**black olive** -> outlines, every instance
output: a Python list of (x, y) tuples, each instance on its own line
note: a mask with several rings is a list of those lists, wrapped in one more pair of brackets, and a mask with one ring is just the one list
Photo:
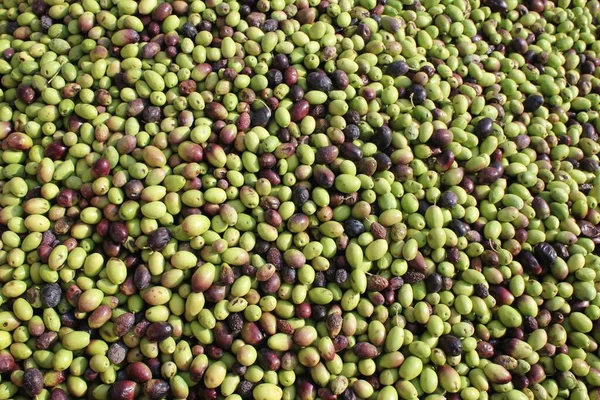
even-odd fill
[(463, 347), (461, 341), (456, 337), (452, 335), (444, 335), (439, 338), (438, 345), (444, 352), (447, 356), (455, 357), (461, 355), (463, 352)]
[(340, 396), (340, 400), (356, 400), (357, 398), (357, 396), (353, 389), (349, 388), (348, 387)]
[(143, 112), (142, 113), (142, 119), (144, 122), (151, 123), (159, 122), (161, 118), (162, 114), (162, 113), (160, 108), (156, 106), (150, 106), (146, 108), (145, 108)]
[(42, 16), (46, 14), (48, 10), (48, 6), (45, 2), (44, 0), (34, 0), (32, 4), (32, 12), (38, 16)]
[(483, 4), (489, 7), (493, 12), (499, 12), (503, 13), (507, 11), (507, 4), (505, 0), (488, 0)]
[(289, 60), (287, 55), (283, 54), (277, 54), (273, 59), (271, 67), (282, 71), (290, 66), (289, 61)]
[(538, 271), (542, 268), (541, 267), (538, 260), (534, 255), (534, 254), (528, 251), (522, 251), (519, 255), (519, 262), (522, 264), (526, 271)]
[(426, 287), (428, 293), (438, 293), (442, 288), (443, 280), (441, 275), (437, 273), (434, 273), (427, 277), (425, 281)]
[(42, 29), (46, 32), (49, 30), (53, 23), (53, 20), (49, 17), (45, 15), (42, 15), (40, 19)]
[(404, 282), (410, 284), (414, 284), (424, 280), (426, 276), (422, 273), (415, 271), (410, 270), (403, 276)]
[(113, 364), (118, 364), (122, 363), (125, 359), (127, 354), (128, 349), (122, 342), (118, 342), (110, 345), (106, 355)]
[(57, 306), (60, 302), (62, 298), (62, 291), (60, 285), (57, 283), (48, 283), (41, 288), (40, 293), (40, 298), (42, 305), (46, 308), (53, 308)]
[(355, 219), (349, 219), (344, 222), (344, 232), (348, 237), (352, 238), (357, 237), (361, 234), (365, 232), (365, 228), (363, 223)]
[(266, 106), (259, 109), (251, 111), (251, 124), (253, 127), (258, 126), (265, 127), (269, 122), (271, 118), (272, 113), (270, 108)]
[(444, 191), (440, 197), (439, 202), (440, 207), (443, 207), (449, 209), (454, 208), (458, 203), (458, 197), (456, 193), (452, 191)]
[(269, 85), (269, 87), (273, 88), (282, 83), (283, 81), (283, 76), (282, 72), (276, 69), (272, 69), (267, 72), (266, 77), (268, 81)]
[(237, 388), (237, 394), (238, 394), (244, 399), (251, 399), (252, 397), (252, 393), (254, 386), (254, 384), (246, 380), (245, 380), (241, 382), (240, 383)]
[(372, 142), (376, 145), (379, 150), (382, 151), (386, 149), (391, 145), (392, 141), (392, 130), (386, 125), (381, 126), (383, 127), (378, 128), (373, 136)]
[(344, 90), (349, 84), (349, 78), (345, 71), (339, 70), (337, 70), (332, 73), (332, 80), (337, 89)]
[(595, 70), (596, 67), (595, 66), (591, 61), (585, 61), (580, 67), (582, 75), (583, 74), (593, 74)]
[(371, 37), (371, 30), (367, 24), (361, 23), (357, 25), (357, 33), (360, 37), (366, 41), (368, 41)]
[(326, 283), (327, 284), (325, 276), (322, 271), (318, 271), (315, 273), (315, 277), (313, 281), (313, 287), (325, 287)]
[(418, 213), (422, 215), (424, 215), (427, 210), (428, 209), (432, 206), (431, 205), (427, 200), (423, 199), (421, 199), (420, 201), (419, 199), (419, 204)]
[(282, 268), (280, 272), (281, 276), (281, 280), (286, 284), (294, 284), (296, 281), (297, 277), (297, 273), (295, 269), (290, 267), (284, 266)]
[(357, 125), (359, 124), (361, 120), (361, 116), (360, 115), (357, 111), (353, 110), (349, 110), (344, 116), (345, 121), (348, 125), (352, 124)]
[(450, 223), (449, 228), (459, 237), (463, 237), (466, 235), (470, 228), (469, 228), (468, 224), (465, 223), (457, 219), (453, 219)]
[(598, 170), (599, 166), (598, 161), (594, 159), (590, 158), (586, 158), (582, 160), (579, 164), (581, 168), (582, 169), (589, 172), (595, 172)]
[(534, 317), (528, 316), (524, 316), (523, 321), (523, 326), (526, 332), (532, 332), (538, 329), (539, 326), (537, 321)]
[(538, 244), (534, 248), (534, 252), (536, 257), (540, 262), (540, 263), (549, 267), (555, 262), (558, 256), (556, 251), (549, 243), (543, 242)]
[(385, 171), (389, 170), (392, 166), (392, 162), (390, 158), (387, 154), (380, 152), (373, 154), (373, 157), (377, 163), (377, 171), (382, 172), (380, 171)]
[(161, 250), (167, 245), (171, 238), (171, 234), (167, 228), (161, 227), (150, 233), (148, 236), (147, 244), (149, 248), (155, 251)]
[(204, 20), (200, 22), (200, 23), (197, 27), (198, 31), (211, 31), (212, 29), (212, 24), (211, 22), (207, 20)]
[[(563, 244), (559, 243), (555, 243), (551, 246), (556, 250), (557, 256), (562, 258), (565, 259), (569, 258), (570, 255), (567, 246)], [(583, 234), (583, 229), (582, 232)]]
[(333, 89), (333, 84), (330, 78), (322, 71), (316, 71), (308, 74), (306, 78), (306, 82), (309, 90), (315, 90), (319, 91), (328, 92)]
[(300, 186), (295, 186), (292, 192), (292, 201), (298, 209), (302, 207), (309, 199), (310, 198), (310, 194), (308, 190), (304, 187)]
[(544, 104), (544, 100), (543, 96), (535, 94), (530, 96), (523, 102), (524, 110), (526, 112), (534, 112), (538, 109)]
[(486, 117), (480, 120), (475, 127), (474, 132), (474, 134), (481, 138), (484, 138), (492, 134), (493, 128), (493, 123), (492, 119)]
[(185, 23), (182, 27), (182, 32), (184, 36), (193, 40), (196, 36), (198, 33), (198, 31), (194, 25), (190, 23)]
[(570, 163), (574, 168), (579, 168), (580, 164), (579, 161), (573, 158), (567, 158), (563, 161), (566, 161)]
[(244, 322), (242, 316), (238, 313), (231, 313), (226, 319), (227, 324), (231, 331), (235, 334), (241, 332), (243, 325)]
[(170, 385), (166, 381), (159, 379), (152, 379), (144, 384), (144, 388), (143, 389), (144, 393), (149, 400), (159, 400), (167, 398), (169, 394), (170, 390)]
[(353, 124), (349, 124), (344, 128), (343, 132), (345, 137), (347, 141), (352, 141), (358, 139), (360, 136), (360, 130), (358, 126)]
[(265, 32), (273, 32), (277, 30), (279, 26), (279, 22), (273, 19), (268, 19), (263, 23), (262, 27), (262, 31)]
[(488, 287), (483, 284), (475, 284), (474, 287), (474, 291), (475, 295), (481, 298), (485, 298), (489, 296), (489, 291)]
[(517, 37), (511, 42), (511, 46), (514, 52), (518, 53), (519, 54), (524, 54), (528, 49), (528, 44), (525, 39)]
[(346, 270), (340, 269), (338, 269), (335, 274), (335, 282), (338, 284), (342, 284), (346, 282), (348, 278), (348, 274)]
[(320, 321), (322, 320), (326, 317), (327, 313), (327, 308), (323, 306), (319, 305), (313, 305), (312, 308), (312, 312), (311, 316), (313, 317), (315, 321)]
[(19, 23), (18, 25), (17, 21), (8, 21), (6, 25), (6, 33), (10, 35), (12, 35), (19, 27)]
[(403, 61), (396, 61), (391, 63), (387, 66), (386, 73), (386, 74), (391, 76), (392, 77), (402, 76), (406, 74), (409, 70), (409, 67), (407, 63)]
[(303, 99), (305, 93), (303, 89), (298, 85), (295, 85), (290, 88), (289, 96), (292, 101), (297, 102)]
[(360, 161), (363, 157), (363, 153), (361, 149), (357, 146), (349, 142), (344, 142), (340, 147), (340, 156), (351, 161)]
[(427, 97), (427, 93), (424, 87), (420, 85), (411, 85), (408, 89), (408, 93), (409, 97), (415, 105), (423, 105)]

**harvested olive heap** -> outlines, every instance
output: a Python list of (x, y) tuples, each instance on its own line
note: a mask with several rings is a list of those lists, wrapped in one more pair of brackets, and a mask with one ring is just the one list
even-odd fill
[(600, 399), (600, 252), (600, 171), (600, 77), (599, 0), (541, 0), (172, 0), (3, 0), (0, 6), (0, 400), (8, 399), (343, 400), (501, 400)]

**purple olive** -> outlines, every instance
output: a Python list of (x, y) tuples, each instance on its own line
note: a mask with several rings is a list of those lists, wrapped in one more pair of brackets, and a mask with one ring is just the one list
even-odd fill
[(166, 381), (159, 379), (152, 379), (145, 383), (143, 389), (143, 393), (147, 396), (149, 400), (161, 400), (167, 398), (170, 391), (170, 386)]
[(35, 396), (39, 395), (42, 391), (44, 387), (44, 378), (42, 372), (36, 368), (32, 368), (25, 371), (23, 375), (23, 387), (26, 392), (29, 396)]

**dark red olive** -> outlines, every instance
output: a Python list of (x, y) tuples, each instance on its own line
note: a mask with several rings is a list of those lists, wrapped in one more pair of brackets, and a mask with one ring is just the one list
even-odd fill
[(484, 184), (490, 184), (495, 182), (500, 178), (502, 174), (500, 170), (491, 167), (487, 167), (480, 171), (477, 175), (477, 176), (479, 183)]
[(104, 158), (99, 158), (93, 165), (91, 169), (92, 177), (97, 178), (109, 175), (110, 171), (110, 164), (108, 160)]
[(36, 348), (40, 350), (47, 350), (55, 344), (58, 340), (58, 334), (55, 332), (49, 331), (47, 331), (43, 333), (36, 339)]
[(146, 332), (146, 336), (150, 342), (159, 342), (173, 335), (173, 327), (170, 323), (166, 322), (153, 322), (148, 328)]
[(5, 373), (14, 371), (17, 366), (13, 357), (8, 351), (4, 350), (5, 351), (0, 351), (0, 373)]
[(297, 122), (301, 121), (302, 119), (308, 115), (310, 108), (309, 102), (303, 99), (293, 105), (291, 110), (290, 113), (292, 121)]
[(113, 222), (110, 226), (109, 233), (112, 240), (116, 243), (123, 244), (127, 240), (128, 236), (128, 229), (124, 222)]
[(130, 379), (138, 383), (143, 383), (147, 382), (152, 379), (152, 373), (150, 369), (147, 365), (142, 362), (137, 361), (128, 365), (126, 369), (127, 374)]
[(133, 328), (135, 322), (135, 318), (134, 314), (130, 313), (124, 313), (115, 319), (113, 326), (113, 331), (116, 336), (122, 337)]
[(264, 369), (271, 371), (276, 371), (280, 369), (281, 364), (281, 360), (278, 354), (274, 351), (266, 348), (259, 349), (258, 358), (258, 362), (260, 366)]
[(489, 343), (485, 341), (479, 341), (477, 345), (476, 350), (478, 354), (481, 358), (489, 359), (493, 357), (495, 352), (493, 346)]
[(262, 342), (264, 335), (260, 329), (255, 323), (251, 322), (246, 322), (243, 327), (241, 332), (241, 336), (244, 341), (248, 344), (255, 346)]
[(447, 146), (451, 143), (453, 139), (453, 134), (451, 130), (445, 129), (439, 129), (434, 132), (429, 141), (429, 144), (434, 147), (443, 148)]
[(61, 190), (56, 199), (57, 203), (62, 207), (68, 208), (74, 206), (78, 203), (80, 199), (80, 195), (74, 190), (68, 189)]
[(23, 102), (27, 105), (31, 104), (35, 101), (36, 95), (35, 91), (30, 85), (22, 84), (18, 86), (16, 90), (17, 98)]
[(315, 154), (315, 163), (320, 164), (324, 164), (326, 165), (332, 163), (337, 157), (339, 153), (338, 148), (332, 145), (330, 146), (325, 146), (318, 149)]
[(139, 391), (138, 383), (130, 380), (122, 380), (114, 383), (109, 390), (110, 396), (110, 400), (132, 400), (136, 399)]
[(356, 344), (353, 348), (353, 353), (361, 359), (372, 359), (378, 356), (378, 350), (373, 344), (366, 342), (362, 342)]
[(325, 165), (315, 165), (313, 168), (313, 177), (316, 183), (320, 186), (327, 189), (333, 187), (335, 180), (335, 175), (331, 169)]
[(542, 365), (540, 364), (533, 364), (530, 369), (528, 373), (526, 375), (528, 379), (531, 384), (536, 384), (544, 380), (546, 376), (545, 372)]
[(301, 380), (298, 384), (296, 388), (299, 398), (305, 400), (310, 399), (314, 399), (316, 398), (317, 390), (316, 388), (310, 381), (306, 380)]
[(52, 142), (46, 147), (44, 151), (44, 155), (52, 160), (59, 160), (63, 158), (68, 148), (61, 143), (57, 142)]
[(205, 300), (212, 303), (216, 303), (224, 299), (226, 295), (227, 291), (227, 287), (220, 285), (212, 285), (209, 289), (204, 292)]
[(213, 330), (214, 332), (215, 344), (222, 349), (228, 349), (231, 345), (233, 341), (233, 336), (231, 331), (226, 323), (221, 322), (217, 322)]
[(102, 245), (104, 253), (108, 256), (111, 257), (118, 257), (120, 253), (121, 249), (121, 245), (110, 240), (105, 240)]

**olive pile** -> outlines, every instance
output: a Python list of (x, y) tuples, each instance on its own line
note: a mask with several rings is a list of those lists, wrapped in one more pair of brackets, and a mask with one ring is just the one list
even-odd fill
[(600, 400), (600, 258), (595, 246), (600, 244), (600, 118), (600, 1), (593, 0), (3, 0), (0, 11), (0, 399), (347, 400)]

